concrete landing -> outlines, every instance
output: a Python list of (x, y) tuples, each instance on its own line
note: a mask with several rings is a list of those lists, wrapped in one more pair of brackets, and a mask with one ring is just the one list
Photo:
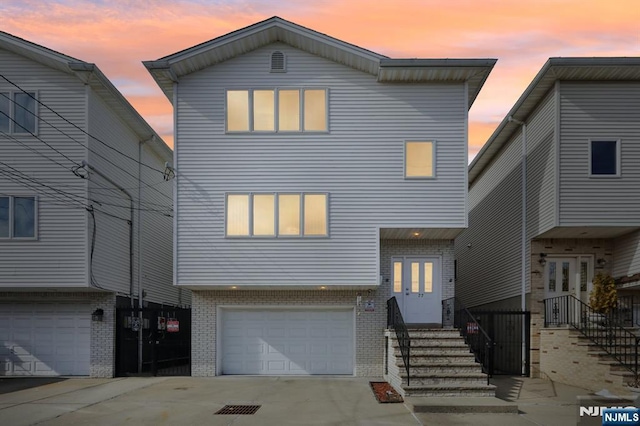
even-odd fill
[(518, 414), (518, 409), (517, 403), (505, 401), (495, 397), (406, 397), (405, 402), (412, 411), (416, 413), (475, 413)]

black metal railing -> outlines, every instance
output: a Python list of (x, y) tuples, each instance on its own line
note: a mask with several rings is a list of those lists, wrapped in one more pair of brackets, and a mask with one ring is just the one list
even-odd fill
[(396, 299), (395, 297), (392, 297), (387, 300), (387, 327), (395, 331), (402, 358), (407, 374), (407, 386), (410, 386), (410, 357), (411, 341), (408, 329), (405, 324)]
[(544, 300), (545, 312), (545, 327), (554, 326), (568, 326), (574, 328), (601, 348), (637, 376), (639, 372), (638, 367), (638, 361), (640, 338), (626, 328), (619, 310), (613, 309), (607, 313), (598, 313), (585, 303), (571, 295), (549, 298)]
[(619, 320), (622, 325), (632, 327), (636, 327), (640, 325), (640, 318), (638, 318), (638, 311), (640, 311), (640, 299), (632, 295), (627, 295), (618, 297), (617, 307), (615, 311), (618, 316)]
[[(483, 372), (487, 374), (487, 385), (493, 372), (494, 346), (494, 342), (472, 313), (464, 306), (460, 300), (454, 297), (443, 301), (443, 325), (453, 322), (453, 327), (459, 329), (466, 342), (475, 356), (477, 362), (481, 364)], [(451, 313), (453, 313), (453, 319), (451, 319)]]

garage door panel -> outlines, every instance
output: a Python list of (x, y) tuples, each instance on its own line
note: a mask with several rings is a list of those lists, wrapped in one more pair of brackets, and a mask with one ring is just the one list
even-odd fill
[(4, 348), (5, 361), (0, 367), (0, 375), (14, 375), (18, 376), (39, 375), (45, 376), (60, 375), (89, 375), (90, 341), (90, 310), (88, 304), (63, 304), (41, 303), (39, 304), (0, 304), (0, 348)]
[[(290, 374), (300, 375), (319, 374), (353, 374), (353, 361), (355, 348), (353, 332), (353, 310), (289, 309), (274, 310), (232, 309), (222, 310), (221, 321), (221, 335), (219, 341), (219, 352), (222, 358), (221, 374), (285, 375)], [(341, 329), (335, 332), (336, 327)]]

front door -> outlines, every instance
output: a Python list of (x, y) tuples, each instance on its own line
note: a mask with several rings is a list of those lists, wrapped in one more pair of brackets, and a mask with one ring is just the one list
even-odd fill
[(404, 257), (392, 259), (392, 296), (395, 296), (405, 323), (410, 324), (438, 324), (442, 323), (441, 292), (441, 282), (440, 257)]
[[(548, 257), (544, 268), (545, 298), (555, 298), (563, 296), (573, 296), (585, 304), (589, 304), (589, 293), (593, 276), (593, 264), (591, 256), (577, 256), (575, 257)], [(551, 310), (548, 314), (552, 322), (563, 323), (580, 321), (580, 314), (586, 312), (581, 304), (573, 299), (561, 298), (563, 299), (553, 299)]]
[(589, 256), (579, 256), (577, 257), (548, 257), (545, 267), (545, 297), (548, 298), (571, 295), (579, 299), (584, 303), (588, 303), (588, 295), (593, 273), (592, 258)]

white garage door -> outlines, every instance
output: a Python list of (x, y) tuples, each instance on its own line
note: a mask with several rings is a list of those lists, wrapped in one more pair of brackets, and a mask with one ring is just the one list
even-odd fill
[(275, 375), (354, 374), (354, 310), (316, 309), (295, 310), (275, 309), (222, 309), (221, 338), (217, 344), (221, 355), (221, 374)]
[(90, 326), (91, 312), (88, 304), (46, 304), (0, 304), (0, 375), (21, 376), (89, 375), (90, 337)]

